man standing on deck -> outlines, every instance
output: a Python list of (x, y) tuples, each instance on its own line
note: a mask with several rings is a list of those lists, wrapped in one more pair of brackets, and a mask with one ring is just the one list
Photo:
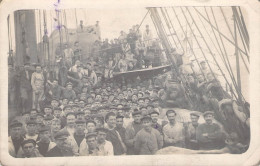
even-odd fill
[(214, 116), (214, 112), (210, 111), (206, 111), (203, 115), (206, 122), (204, 123), (199, 125), (197, 129), (196, 138), (198, 140), (198, 144), (200, 148), (200, 150), (210, 150), (223, 148), (224, 144), (224, 133), (222, 133), (221, 128), (218, 124), (214, 123), (213, 122)]
[(158, 150), (162, 148), (163, 144), (163, 139), (161, 135), (157, 129), (152, 128), (152, 120), (150, 116), (144, 116), (141, 120), (144, 127), (144, 128), (137, 133), (134, 145), (135, 151), (138, 153), (136, 154), (144, 155), (148, 155), (155, 154)]
[(143, 128), (143, 124), (142, 126), (141, 121), (142, 114), (141, 116), (141, 111), (138, 111), (136, 108), (132, 114), (132, 116), (134, 120), (133, 122), (129, 124), (126, 128), (125, 141), (125, 143), (127, 147), (127, 154), (129, 155), (133, 155), (135, 154), (134, 147), (135, 137), (138, 132)]
[(184, 129), (182, 124), (176, 121), (176, 112), (173, 110), (168, 110), (166, 113), (167, 117), (169, 121), (169, 123), (163, 127), (164, 141), (165, 147), (170, 146), (174, 146), (183, 148), (184, 146), (185, 148), (184, 135)]
[(122, 155), (126, 153), (126, 148), (120, 135), (116, 130), (115, 128), (116, 126), (116, 117), (115, 113), (111, 112), (110, 112), (106, 115), (105, 122), (106, 120), (108, 130), (106, 139), (111, 142), (113, 146), (114, 151), (114, 155)]

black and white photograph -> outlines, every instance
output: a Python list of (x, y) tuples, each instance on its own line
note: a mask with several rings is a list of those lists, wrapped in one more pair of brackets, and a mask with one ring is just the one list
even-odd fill
[(109, 9), (111, 8), (61, 8), (62, 0), (56, 0), (52, 9), (20, 9), (9, 13), (5, 21), (8, 32), (6, 43), (9, 49), (5, 56), (8, 67), (8, 116), (0, 118), (8, 118), (8, 143), (8, 154), (14, 158), (53, 158), (103, 156), (174, 155), (181, 154), (212, 155), (231, 154), (241, 155), (248, 151), (251, 141), (249, 78), (250, 72), (250, 44), (251, 34), (248, 29), (249, 13), (243, 6), (170, 6)]

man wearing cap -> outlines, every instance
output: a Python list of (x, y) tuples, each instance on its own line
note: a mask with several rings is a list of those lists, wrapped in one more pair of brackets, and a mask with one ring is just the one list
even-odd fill
[(197, 129), (196, 138), (198, 141), (198, 143), (200, 150), (210, 150), (223, 148), (224, 142), (224, 135), (221, 130), (221, 128), (218, 124), (213, 122), (214, 116), (214, 112), (210, 111), (206, 111), (203, 115), (206, 122), (204, 123), (199, 125)]
[(17, 157), (17, 155), (21, 155), (23, 152), (21, 146), (22, 141), (23, 143), (24, 138), (22, 136), (22, 123), (16, 120), (13, 120), (10, 125), (9, 127), (10, 129), (10, 136), (8, 137), (8, 141), (9, 147), (8, 145), (9, 154), (14, 157)]
[(69, 112), (66, 116), (66, 126), (61, 130), (65, 130), (68, 131), (69, 135), (72, 136), (73, 136), (73, 135), (75, 131), (75, 122), (76, 118), (74, 113), (73, 112)]
[(184, 146), (185, 148), (185, 143), (184, 139), (185, 139), (184, 133), (184, 129), (182, 124), (176, 121), (176, 112), (173, 110), (168, 110), (166, 113), (169, 123), (167, 124), (163, 127), (164, 141), (164, 145), (165, 147), (170, 146), (174, 146), (183, 148)]
[(25, 112), (32, 108), (32, 103), (30, 102), (32, 99), (32, 91), (31, 80), (32, 70), (30, 70), (30, 64), (28, 63), (26, 63), (23, 68), (19, 73), (19, 78), (18, 80), (20, 84), (19, 88), (21, 99), (21, 108), (23, 114)]
[(99, 150), (99, 149), (97, 141), (97, 134), (94, 132), (90, 133), (86, 134), (86, 135), (87, 151), (87, 153), (86, 151), (87, 156), (104, 156), (103, 152)]
[(126, 147), (120, 135), (116, 130), (115, 128), (116, 126), (116, 114), (112, 112), (110, 112), (106, 115), (105, 120), (107, 124), (107, 128), (108, 130), (106, 139), (111, 142), (113, 146), (114, 151), (114, 155), (122, 155), (126, 153)]
[(56, 119), (56, 118), (52, 120), (51, 131), (51, 140), (54, 141), (55, 140), (54, 137), (57, 132), (61, 130), (62, 126), (61, 124), (61, 120), (60, 119)]
[(36, 141), (32, 139), (28, 139), (24, 140), (21, 144), (22, 150), (23, 150), (23, 154), (19, 156), (16, 157), (20, 158), (28, 158), (39, 157), (43, 157), (39, 152), (37, 148), (36, 147)]
[(199, 123), (198, 122), (200, 115), (196, 112), (191, 112), (190, 115), (191, 122), (186, 124), (184, 124), (185, 134), (185, 142), (186, 148), (195, 150), (199, 150), (198, 141), (196, 138), (196, 134)]
[(64, 89), (62, 94), (62, 98), (67, 98), (69, 100), (74, 100), (76, 98), (76, 94), (74, 90), (71, 88), (73, 88), (73, 84), (70, 82), (66, 84), (66, 89)]
[(113, 146), (111, 142), (106, 140), (106, 138), (108, 130), (105, 128), (98, 128), (96, 129), (97, 135), (97, 139), (98, 147), (100, 151), (103, 151), (105, 156), (113, 156), (114, 154)]
[(38, 149), (40, 153), (42, 156), (46, 156), (47, 152), (49, 151), (57, 145), (55, 143), (51, 141), (51, 128), (48, 126), (42, 126), (39, 130), (39, 136), (40, 140), (37, 143)]
[(54, 119), (53, 115), (48, 115), (44, 117), (44, 125), (51, 127), (52, 123), (53, 118)]
[(125, 134), (126, 130), (123, 126), (124, 122), (124, 116), (118, 115), (116, 117), (116, 128), (115, 129), (117, 130), (121, 137), (123, 141), (124, 143), (125, 141)]
[(62, 92), (63, 89), (65, 89), (58, 84), (58, 80), (54, 79), (53, 82), (50, 82), (50, 80), (47, 81), (48, 85), (47, 87), (47, 91), (51, 98), (54, 98), (58, 100), (60, 99)]
[(30, 119), (27, 123), (27, 127), (26, 125), (27, 132), (25, 136), (25, 139), (32, 139), (36, 141), (40, 140), (39, 139), (38, 134), (36, 132), (37, 127), (36, 125), (36, 121), (31, 119), (31, 121)]
[(158, 150), (162, 148), (163, 144), (163, 139), (161, 134), (156, 129), (152, 128), (152, 120), (150, 116), (144, 116), (141, 120), (144, 127), (144, 128), (137, 133), (134, 144), (134, 148), (136, 152), (136, 154), (144, 155), (148, 155), (155, 154)]
[(43, 110), (44, 114), (44, 117), (52, 115), (52, 113), (53, 111), (51, 106), (50, 105), (46, 105)]
[(70, 156), (74, 156), (74, 154), (72, 150), (72, 147), (69, 141), (68, 136), (69, 138), (69, 133), (65, 130), (60, 130), (60, 131), (56, 133), (54, 137), (56, 145), (56, 146), (49, 151), (47, 152), (46, 157), (57, 157)]
[(134, 147), (135, 137), (138, 132), (143, 128), (143, 125), (141, 123), (141, 116), (142, 118), (141, 112), (137, 109), (136, 108), (132, 114), (133, 119), (134, 119), (132, 123), (131, 123), (126, 127), (125, 142), (125, 143), (127, 147), (127, 154), (129, 155), (133, 155), (135, 154)]
[(150, 116), (152, 120), (152, 127), (157, 130), (158, 130), (161, 135), (163, 135), (163, 131), (162, 127), (158, 122), (159, 113), (156, 111), (152, 111), (150, 114)]
[(77, 154), (81, 155), (86, 147), (87, 145), (86, 144), (85, 135), (86, 123), (84, 119), (78, 119), (74, 122), (76, 123), (75, 128), (75, 132), (72, 137), (71, 135), (69, 138), (72, 145), (73, 152), (76, 154)]

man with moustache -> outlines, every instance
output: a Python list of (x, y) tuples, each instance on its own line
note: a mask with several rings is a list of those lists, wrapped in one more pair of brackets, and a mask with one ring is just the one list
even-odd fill
[(158, 130), (161, 135), (163, 134), (162, 126), (158, 123), (158, 121), (159, 113), (156, 111), (152, 111), (150, 114), (150, 116), (152, 120), (152, 127), (157, 130)]
[(76, 118), (74, 113), (73, 112), (69, 112), (68, 114), (67, 112), (66, 119), (66, 126), (61, 130), (64, 130), (68, 131), (69, 135), (72, 136), (73, 136), (73, 135), (75, 132), (75, 122)]
[(97, 135), (97, 139), (98, 147), (100, 151), (104, 152), (104, 155), (107, 156), (113, 156), (114, 154), (113, 146), (111, 142), (106, 140), (106, 138), (108, 130), (105, 128), (98, 128), (96, 129)]
[(208, 150), (219, 149), (223, 148), (225, 138), (220, 126), (216, 123), (213, 122), (214, 116), (214, 112), (210, 111), (206, 111), (203, 115), (206, 122), (202, 124), (199, 125), (197, 129), (196, 138), (198, 141), (199, 149), (202, 150)]
[(184, 138), (185, 140), (184, 132), (184, 128), (182, 124), (176, 121), (176, 112), (173, 110), (168, 110), (166, 113), (169, 123), (167, 124), (163, 127), (164, 141), (164, 145), (165, 147), (170, 146), (174, 146), (183, 148), (185, 145)]

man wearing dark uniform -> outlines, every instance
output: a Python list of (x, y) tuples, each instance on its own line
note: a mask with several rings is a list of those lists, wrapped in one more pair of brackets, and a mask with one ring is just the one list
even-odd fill
[(57, 157), (70, 156), (74, 156), (74, 153), (72, 152), (72, 148), (68, 140), (69, 134), (66, 130), (62, 130), (58, 132), (57, 132), (55, 136), (54, 136), (56, 144), (56, 146), (49, 151), (46, 156), (47, 157)]
[(198, 141), (198, 145), (199, 143), (200, 150), (210, 150), (223, 148), (224, 142), (224, 134), (223, 134), (219, 125), (215, 123), (213, 123), (214, 113), (215, 112), (210, 111), (206, 111), (203, 115), (206, 122), (207, 123), (200, 124), (197, 129), (196, 138)]

